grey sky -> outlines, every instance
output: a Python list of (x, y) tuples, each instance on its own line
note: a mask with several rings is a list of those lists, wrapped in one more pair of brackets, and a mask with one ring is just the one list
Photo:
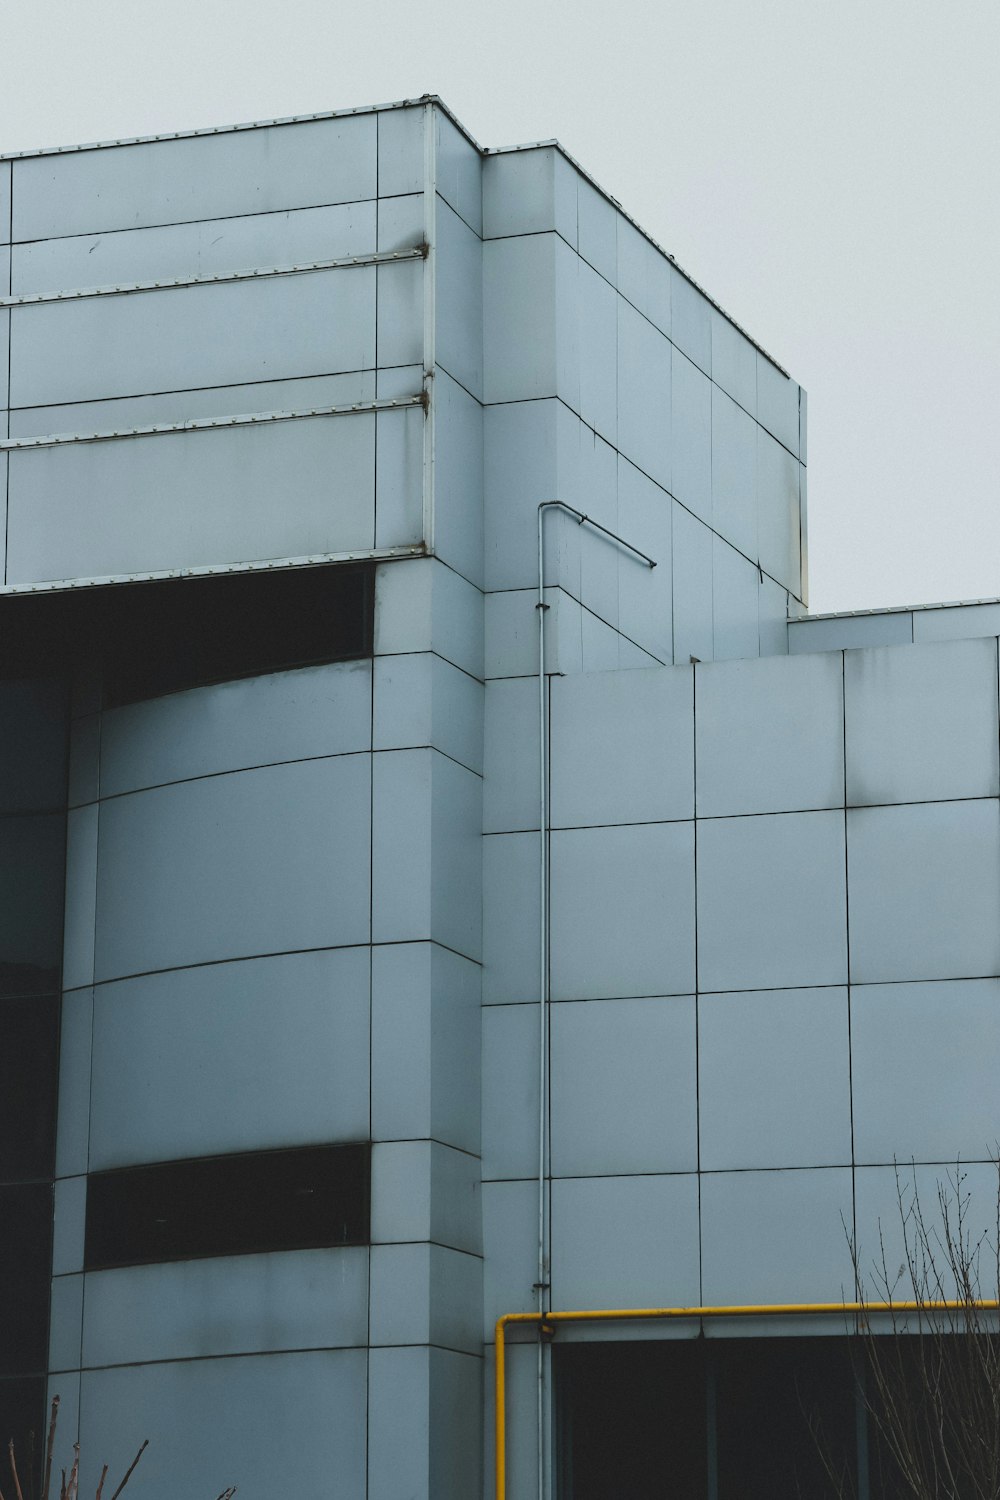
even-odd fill
[(167, 0), (0, 0), (4, 85), (0, 95), (0, 151), (375, 103), (430, 92), (440, 93), (482, 144), (499, 145), (554, 136), (810, 391), (810, 605), (821, 610), (1000, 595), (1000, 9), (999, 0), (746, 0), (644, 0), (477, 3), (467, 0)]

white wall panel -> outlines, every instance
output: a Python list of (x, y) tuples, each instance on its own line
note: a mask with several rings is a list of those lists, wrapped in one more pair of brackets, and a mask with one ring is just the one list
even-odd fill
[(673, 503), (668, 494), (624, 458), (618, 457), (618, 513), (620, 534), (656, 562), (653, 569), (626, 553), (618, 552), (618, 627), (621, 632), (650, 652), (656, 659), (668, 664), (673, 660), (673, 618), (672, 515)]
[(757, 417), (762, 426), (797, 458), (799, 454), (799, 389), (795, 382), (783, 373), (759, 350), (757, 356)]
[(370, 201), (141, 229), (33, 240), (13, 247), (12, 296), (16, 296), (205, 275), (370, 254), (376, 247), (375, 202)]
[(12, 455), (8, 517), (8, 583), (152, 571), (368, 548), (374, 544), (375, 418), (371, 415), (351, 415), (239, 428), (26, 450)]
[(442, 367), (474, 396), (481, 400), (483, 392), (483, 286), (481, 241), (462, 219), (443, 202), (437, 207), (436, 286), (436, 357)]
[(692, 657), (699, 661), (712, 661), (714, 652), (713, 633), (713, 533), (678, 503), (672, 502), (673, 624), (673, 655), (676, 663), (684, 665)]
[(484, 400), (490, 403), (539, 398), (556, 394), (556, 269), (557, 237), (551, 234), (534, 234), (484, 243), (483, 252)]
[(557, 147), (547, 146), (524, 151), (490, 153), (482, 162), (483, 234), (487, 239), (535, 234), (553, 230), (575, 249), (577, 244), (577, 172)]
[(482, 1359), (438, 1348), (414, 1346), (395, 1349), (387, 1348), (373, 1350), (369, 1362), (368, 1474), (367, 1500), (397, 1500), (400, 1474), (406, 1474), (407, 1500), (465, 1500), (479, 1492), (482, 1413)]
[(408, 749), (427, 746), (437, 748), (470, 770), (481, 773), (483, 766), (483, 685), (433, 653), (423, 652), (378, 658), (375, 665), (374, 746), (377, 750)]
[(846, 904), (843, 813), (830, 811), (700, 821), (698, 828), (698, 950), (700, 990), (741, 990), (845, 983), (847, 976)]
[(694, 842), (692, 822), (569, 830), (553, 833), (551, 840), (552, 990), (554, 998), (577, 999), (691, 993), (694, 988)]
[(637, 228), (623, 214), (617, 214), (617, 266), (616, 285), (623, 296), (669, 338), (671, 330), (671, 268), (667, 257)]
[(711, 312), (712, 380), (753, 417), (757, 416), (757, 351), (754, 346), (724, 314), (714, 308)]
[(708, 524), (712, 524), (712, 395), (710, 380), (678, 350), (674, 349), (672, 355), (672, 492), (676, 498)]
[(336, 1475), (337, 1500), (365, 1500), (366, 1354), (359, 1349), (246, 1358), (194, 1360), (86, 1372), (83, 1378), (81, 1436), (87, 1488), (95, 1489), (105, 1456), (120, 1476), (145, 1437), (151, 1442), (141, 1464), (142, 1486), (149, 1500), (177, 1500), (178, 1495), (217, 1494), (229, 1484), (238, 1483), (240, 1500), (268, 1500), (286, 1494), (320, 1495)]
[(485, 701), (484, 832), (491, 833), (537, 828), (540, 820), (539, 756), (539, 715), (537, 678), (495, 678), (486, 684)]
[(483, 1337), (492, 1345), (497, 1318), (507, 1312), (529, 1310), (538, 1302), (534, 1286), (538, 1273), (537, 1251), (538, 1193), (537, 1181), (521, 1180), (483, 1183), (484, 1264), (484, 1299)]
[(537, 1004), (486, 1005), (482, 1019), (482, 1110), (483, 1114), (482, 1171), (483, 1180), (529, 1178), (538, 1167), (539, 1079), (539, 1012)]
[(841, 660), (830, 653), (800, 658), (708, 664), (698, 670), (696, 731), (698, 812), (701, 817), (827, 808), (844, 804), (843, 700)]
[(14, 163), (15, 192), (14, 239), (24, 240), (310, 206), (348, 202), (376, 196), (376, 117), (375, 113), (206, 136), (23, 159)]
[[(550, 400), (514, 401), (489, 407), (483, 413), (484, 450), (485, 538), (484, 583), (489, 590), (528, 588), (537, 580), (537, 506), (540, 499), (557, 497), (560, 454), (575, 420), (560, 401)], [(558, 563), (564, 533), (546, 523), (547, 582), (560, 576)]]
[(671, 488), (671, 345), (664, 335), (623, 300), (618, 300), (618, 446), (623, 454), (666, 490)]
[[(375, 364), (375, 277), (407, 278), (420, 288), (420, 261), (376, 268), (364, 267), (27, 306), (14, 309), (11, 342), (11, 400), (22, 407), (52, 403), (370, 368)], [(409, 352), (382, 363), (412, 363), (420, 359), (405, 342), (414, 318), (420, 339), (419, 311), (407, 304), (396, 309), (401, 321), (395, 342)]]
[[(203, 418), (245, 415), (261, 412), (298, 410), (371, 401), (379, 394), (375, 370), (359, 370), (340, 374), (264, 381), (191, 390), (171, 391), (50, 406), (15, 408), (10, 415), (11, 437), (19, 438), (129, 430), (142, 426), (179, 423)], [(420, 376), (414, 381), (408, 370), (403, 377), (406, 385), (393, 394), (404, 395), (419, 394)]]
[(699, 1299), (697, 1179), (692, 1173), (669, 1176), (613, 1177), (556, 1180), (552, 1186), (552, 1303), (554, 1307), (589, 1308), (696, 1305)]
[(367, 949), (351, 948), (184, 969), (98, 987), (95, 995), (90, 1132), (92, 1170), (215, 1154), (361, 1139), (369, 1134), (369, 965)]
[(986, 635), (1000, 635), (1000, 604), (988, 604), (939, 609), (918, 609), (913, 612), (913, 640), (918, 643), (942, 640), (965, 639)]
[(613, 286), (617, 283), (617, 221), (619, 214), (614, 204), (584, 176), (577, 173), (577, 209), (578, 249), (580, 256)]
[(196, 1260), (87, 1273), (83, 1345), (84, 1365), (96, 1366), (126, 1363), (138, 1360), (188, 1358), (278, 1350), (359, 1345), (366, 1341), (367, 1250), (362, 1247), (336, 1248)]
[(551, 690), (551, 823), (555, 827), (664, 821), (693, 817), (694, 805), (693, 724), (693, 673), (690, 667), (666, 671), (661, 668), (569, 676), (553, 679)]
[(718, 387), (712, 387), (712, 525), (718, 533), (749, 558), (757, 558), (756, 446), (757, 430), (752, 418)]
[(369, 936), (369, 764), (366, 756), (350, 756), (217, 776), (114, 799), (102, 805), (97, 927), (97, 972), (102, 979), (219, 959), (366, 942)]
[(460, 215), (474, 232), (481, 236), (483, 231), (482, 212), (482, 158), (479, 152), (441, 109), (435, 112), (436, 134), (436, 182), (438, 194)]
[(888, 803), (998, 795), (997, 644), (990, 639), (935, 643), (907, 649), (887, 648), (846, 652), (845, 656), (847, 794), (849, 803)]
[(480, 1142), (480, 1074), (476, 1064), (480, 1046), (480, 971), (478, 965), (434, 944), (392, 944), (372, 949), (372, 1135), (377, 1141), (431, 1137), (477, 1155)]
[(763, 570), (797, 595), (802, 596), (800, 541), (800, 499), (799, 490), (800, 466), (792, 456), (762, 429), (757, 428), (757, 541), (760, 564)]
[(376, 942), (436, 940), (477, 960), (481, 950), (481, 778), (430, 748), (377, 753), (373, 763), (372, 933)]
[(378, 193), (383, 197), (422, 191), (424, 178), (424, 119), (425, 111), (423, 105), (409, 108), (379, 111), (377, 117), (378, 155)]
[(1000, 980), (985, 979), (936, 983), (855, 986), (852, 990), (853, 1105), (856, 1159), (860, 1162), (927, 1161), (950, 1162), (983, 1160), (995, 1155), (1000, 1104)]
[(913, 617), (910, 611), (866, 615), (794, 620), (790, 621), (788, 629), (789, 654), (795, 654), (866, 647), (913, 643)]
[(679, 271), (671, 267), (671, 309), (672, 323), (671, 336), (675, 345), (708, 375), (712, 375), (711, 305), (706, 297)]
[(484, 511), (483, 410), (479, 402), (439, 367), (435, 379), (435, 450), (434, 539), (436, 555), (478, 587), (483, 587)]
[(515, 833), (489, 836), (483, 839), (483, 999), (485, 1004), (537, 1000), (539, 991), (539, 841), (537, 833)]
[(846, 987), (700, 995), (698, 1002), (698, 1047), (700, 1159), (703, 1170), (850, 1165), (852, 1153), (848, 1000)]
[(996, 799), (852, 809), (847, 818), (850, 891), (851, 978), (855, 983), (971, 977), (1000, 973), (1000, 933), (995, 916), (1000, 904), (1000, 816)]
[[(553, 1006), (551, 1014), (551, 1171), (557, 1178), (696, 1171), (698, 1163), (696, 1025), (694, 996), (564, 1003)], [(531, 1011), (534, 1007), (492, 1007), (489, 1013)]]
[[(50, 1308), (48, 1366), (51, 1371), (64, 1372), (79, 1370), (81, 1363), (83, 1302), (84, 1278), (82, 1274), (53, 1277)], [(60, 1442), (66, 1441), (66, 1411), (61, 1399), (59, 1428)]]
[(479, 1322), (482, 1292), (482, 1259), (429, 1243), (372, 1246), (371, 1255), (370, 1310), (370, 1345), (379, 1346), (435, 1343), (458, 1351), (480, 1354), (481, 1342)]
[(388, 1142), (374, 1145), (372, 1155), (371, 1243), (430, 1242), (477, 1256), (482, 1252), (480, 1185), (480, 1162), (469, 1153), (451, 1148), (434, 1140)]
[(5, 243), (9, 242), (11, 221), (11, 162), (0, 162), (0, 242)]
[[(853, 1226), (852, 1179), (850, 1168), (798, 1171), (704, 1173), (701, 1180), (702, 1294), (705, 1304), (766, 1304), (813, 1301), (838, 1303), (853, 1296), (854, 1279), (848, 1241)], [(728, 1336), (761, 1332), (744, 1320), (733, 1320), (723, 1329), (711, 1324), (711, 1329)], [(842, 1325), (826, 1331), (842, 1332)]]
[(371, 749), (371, 663), (352, 660), (210, 685), (105, 711), (101, 721), (101, 793), (106, 797), (179, 780), (289, 761), (362, 751)]
[(712, 590), (714, 655), (716, 660), (756, 657), (759, 652), (758, 596), (760, 579), (757, 567), (718, 536), (713, 534), (712, 545), (713, 584)]
[[(376, 335), (377, 361), (382, 366), (419, 364), (423, 359), (423, 313), (424, 263), (421, 259), (380, 265), (376, 268), (377, 282), (377, 331)], [(364, 271), (351, 271), (350, 275), (367, 275)]]
[(424, 526), (422, 485), (425, 417), (421, 407), (376, 413), (375, 502), (375, 547), (386, 547), (419, 543), (422, 539)]

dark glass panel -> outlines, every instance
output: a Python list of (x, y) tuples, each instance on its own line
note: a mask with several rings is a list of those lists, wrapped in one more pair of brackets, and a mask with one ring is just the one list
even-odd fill
[(840, 1473), (846, 1473), (853, 1488), (856, 1463), (854, 1376), (846, 1340), (830, 1337), (810, 1339), (784, 1338), (712, 1341), (711, 1357), (715, 1370), (719, 1500), (800, 1500), (801, 1496), (818, 1497), (839, 1493), (832, 1487), (822, 1456)]
[(0, 1000), (0, 1183), (52, 1176), (53, 1169), (59, 1024), (59, 998), (50, 996)]
[(0, 677), (25, 677), (91, 662), (103, 663), (107, 705), (111, 706), (210, 682), (232, 679), (316, 662), (370, 656), (372, 649), (374, 564), (340, 565), (133, 584), (0, 599)]
[(44, 993), (59, 989), (60, 983), (64, 879), (65, 817), (64, 813), (0, 817), (0, 995)]
[(173, 1162), (92, 1174), (88, 1179), (85, 1263), (88, 1270), (182, 1259), (368, 1243), (369, 1234), (370, 1146), (366, 1143), (230, 1155)]
[(652, 1342), (565, 1344), (554, 1349), (558, 1406), (559, 1498), (565, 1500), (702, 1500), (707, 1488), (707, 1449), (703, 1343), (700, 1339)]
[(0, 1187), (0, 1375), (43, 1372), (47, 1364), (47, 1341), (52, 1232), (52, 1186), (46, 1183)]
[(47, 1415), (44, 1409), (45, 1383), (41, 1376), (25, 1379), (0, 1379), (0, 1487), (9, 1497), (13, 1487), (9, 1480), (8, 1444), (13, 1440), (21, 1484), (26, 1500), (30, 1494), (38, 1494), (47, 1429)]
[(66, 803), (68, 704), (68, 691), (65, 681), (49, 680), (0, 681), (0, 813), (63, 809)]

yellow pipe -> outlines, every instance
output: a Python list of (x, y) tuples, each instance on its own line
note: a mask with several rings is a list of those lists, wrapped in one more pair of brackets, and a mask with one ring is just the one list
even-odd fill
[(510, 1313), (498, 1318), (495, 1327), (495, 1500), (506, 1500), (505, 1330), (511, 1324), (552, 1324), (560, 1322), (607, 1321), (737, 1317), (888, 1313), (948, 1311), (999, 1311), (999, 1299), (922, 1301), (810, 1303), (588, 1310)]

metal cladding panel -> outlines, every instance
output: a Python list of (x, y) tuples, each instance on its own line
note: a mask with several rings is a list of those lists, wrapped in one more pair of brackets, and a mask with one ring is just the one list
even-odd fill
[(369, 201), (136, 230), (125, 230), (31, 241), (14, 246), (12, 296), (22, 296), (149, 280), (167, 279), (368, 254), (376, 247), (376, 203)]
[(225, 283), (20, 307), (14, 310), (11, 343), (11, 388), (14, 405), (45, 404), (371, 368), (375, 363), (375, 273), (371, 266), (254, 281)]
[[(299, 410), (372, 402), (376, 395), (376, 373), (370, 370), (328, 375), (166, 392), (52, 406), (15, 408), (10, 414), (10, 437), (17, 438), (127, 431), (140, 427), (240, 416), (260, 412)], [(407, 394), (419, 394), (420, 372), (408, 380)]]
[(377, 115), (371, 114), (232, 131), (224, 133), (29, 158), (13, 162), (15, 185), (14, 238), (21, 240), (85, 233), (354, 201), (377, 196)]
[(40, 448), (10, 453), (7, 584), (152, 572), (372, 548), (374, 542), (375, 416), (353, 415)]
[(7, 162), (0, 162), (0, 243), (8, 243), (10, 238), (11, 216), (11, 164)]
[(249, 1357), (175, 1361), (88, 1371), (83, 1378), (81, 1440), (90, 1454), (120, 1454), (124, 1445), (122, 1426), (150, 1437), (142, 1485), (149, 1500), (175, 1500), (179, 1494), (197, 1494), (207, 1486), (215, 1494), (238, 1479), (241, 1497), (289, 1494), (320, 1495), (334, 1476), (343, 1497), (364, 1494), (366, 1381), (366, 1354), (360, 1349), (335, 1349)]

